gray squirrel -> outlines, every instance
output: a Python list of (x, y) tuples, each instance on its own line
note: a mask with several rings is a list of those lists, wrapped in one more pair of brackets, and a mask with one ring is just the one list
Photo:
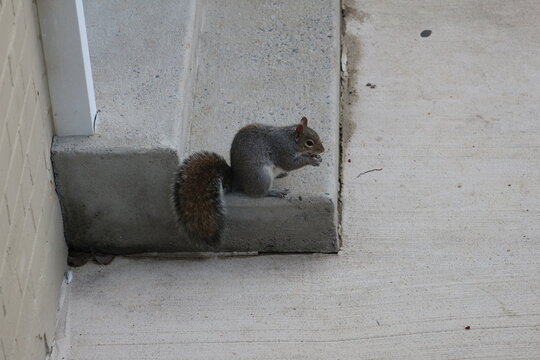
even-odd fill
[(308, 165), (319, 166), (322, 161), (320, 154), (325, 150), (317, 133), (307, 126), (308, 119), (304, 116), (298, 124), (280, 127), (257, 124), (247, 125), (238, 131), (232, 143), (230, 153), (231, 167), (223, 157), (215, 153), (203, 151), (191, 155), (182, 162), (175, 176), (172, 188), (172, 201), (179, 224), (183, 226), (190, 238), (212, 244), (219, 243), (222, 230), (224, 226), (224, 215), (223, 193), (228, 192), (241, 192), (253, 197), (285, 197), (289, 190), (272, 188), (273, 179), (287, 176), (288, 172)]

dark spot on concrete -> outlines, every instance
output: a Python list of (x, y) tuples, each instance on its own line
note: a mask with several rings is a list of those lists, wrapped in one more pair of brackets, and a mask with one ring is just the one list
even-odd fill
[(472, 328), (469, 326), (465, 326), (465, 330), (469, 330)]
[(423, 30), (420, 35), (425, 38), (430, 36), (432, 33), (432, 31), (430, 30)]
[(355, 9), (355, 8), (345, 5), (343, 9), (343, 13), (344, 17), (350, 17), (356, 20), (361, 23), (363, 23), (370, 18), (370, 14), (367, 13), (363, 11)]
[(155, 78), (159, 78), (161, 76), (159, 75), (155, 75)]

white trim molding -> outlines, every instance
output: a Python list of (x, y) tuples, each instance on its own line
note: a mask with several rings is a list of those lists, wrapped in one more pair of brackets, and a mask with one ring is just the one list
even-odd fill
[(92, 135), (94, 131), (94, 123), (96, 115), (95, 97), (91, 69), (85, 21), (82, 0), (37, 0), (43, 47), (47, 71), (56, 135), (62, 136), (75, 135)]

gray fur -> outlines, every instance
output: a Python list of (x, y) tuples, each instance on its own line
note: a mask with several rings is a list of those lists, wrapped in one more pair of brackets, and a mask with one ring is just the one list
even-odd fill
[(323, 152), (324, 148), (317, 133), (307, 126), (307, 119), (303, 118), (300, 124), (282, 127), (275, 127), (257, 124), (248, 125), (237, 133), (231, 145), (231, 168), (222, 157), (214, 153), (202, 152), (194, 154), (185, 160), (179, 168), (173, 187), (173, 204), (179, 223), (183, 225), (191, 238), (202, 240), (212, 245), (219, 242), (224, 223), (224, 215), (223, 192), (232, 190), (245, 193), (253, 197), (285, 197), (289, 190), (272, 188), (273, 179), (286, 176), (288, 171), (295, 170), (307, 165), (319, 166), (322, 160), (319, 154)]
[[(307, 126), (303, 128), (302, 136), (297, 138), (296, 133), (297, 125), (281, 127), (275, 127), (257, 124), (253, 124), (245, 127), (236, 134), (231, 147), (231, 166), (233, 170), (233, 189), (255, 197), (272, 196), (284, 196), (286, 191), (279, 189), (271, 189), (274, 176), (266, 169), (276, 167), (286, 171), (295, 170), (307, 165), (318, 166), (322, 161), (318, 154), (324, 150), (320, 141), (318, 134)], [(307, 138), (312, 139), (322, 151), (309, 151), (303, 146), (302, 141)]]

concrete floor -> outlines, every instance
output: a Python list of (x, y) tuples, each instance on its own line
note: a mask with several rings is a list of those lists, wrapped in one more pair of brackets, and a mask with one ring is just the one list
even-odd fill
[[(291, 255), (230, 258), (153, 260), (117, 258), (110, 266), (87, 265), (74, 270), (74, 279), (67, 287), (63, 324), (58, 333), (56, 358), (61, 359), (536, 359), (540, 358), (540, 105), (540, 1), (409, 1), (349, 0), (345, 1), (348, 84), (344, 101), (343, 186), (343, 251), (338, 255)], [(432, 29), (431, 37), (421, 38), (420, 32)]]

